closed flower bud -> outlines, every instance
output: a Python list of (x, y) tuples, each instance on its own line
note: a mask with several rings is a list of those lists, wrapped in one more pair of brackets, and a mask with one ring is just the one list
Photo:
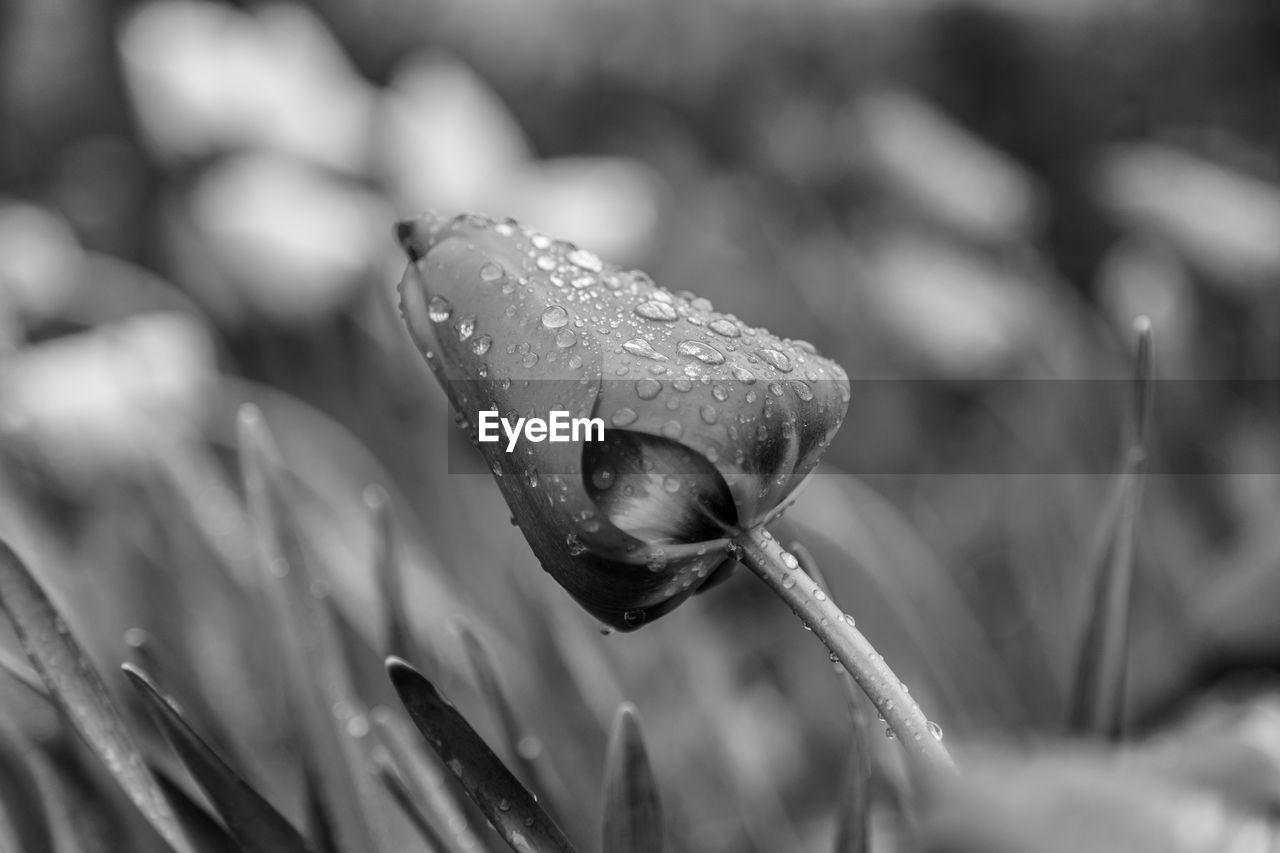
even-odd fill
[(498, 411), (505, 419), (546, 418), (555, 411), (603, 422), (603, 435), (585, 430), (575, 440), (507, 442), (476, 442), (542, 566), (594, 616), (622, 630), (633, 629), (669, 611), (733, 561), (734, 537), (771, 519), (817, 461), (843, 419), (850, 396), (847, 374), (804, 342), (781, 339), (714, 310), (706, 300), (661, 289), (643, 272), (623, 270), (578, 247), (506, 222), (468, 214), (448, 220), (428, 215), (398, 225), (398, 236), (411, 261), (400, 286), (402, 314), (413, 339), (475, 438), (484, 411)]

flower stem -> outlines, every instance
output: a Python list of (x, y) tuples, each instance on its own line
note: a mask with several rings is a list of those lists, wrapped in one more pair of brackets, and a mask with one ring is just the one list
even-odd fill
[(894, 734), (907, 749), (923, 758), (929, 766), (954, 769), (953, 761), (924, 714), (899, 679), (853, 622), (800, 567), (798, 562), (763, 527), (744, 531), (736, 540), (740, 548), (740, 560), (769, 585), (815, 633), (849, 672), (883, 717)]

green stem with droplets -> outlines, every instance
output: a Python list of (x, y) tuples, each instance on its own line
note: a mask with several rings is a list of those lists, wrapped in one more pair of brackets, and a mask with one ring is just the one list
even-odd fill
[(954, 769), (954, 763), (947, 749), (933, 733), (928, 719), (881, 656), (848, 616), (828, 597), (769, 533), (760, 527), (741, 533), (736, 542), (740, 548), (740, 560), (763, 580), (805, 622), (849, 672), (883, 717), (891, 730), (906, 748), (932, 767)]

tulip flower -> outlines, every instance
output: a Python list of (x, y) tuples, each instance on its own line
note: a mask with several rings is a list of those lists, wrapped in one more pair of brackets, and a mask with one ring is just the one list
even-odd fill
[[(469, 214), (447, 219), (430, 214), (398, 224), (397, 234), (410, 262), (400, 286), (401, 311), (408, 330), (491, 469), (514, 517), (544, 568), (589, 612), (611, 626), (628, 631), (650, 623), (743, 561), (785, 598), (841, 658), (860, 656), (866, 681), (902, 686), (852, 625), (764, 530), (816, 463), (842, 422), (851, 394), (846, 372), (805, 342), (786, 340), (715, 310), (705, 299), (660, 288), (645, 274), (608, 264), (593, 253), (507, 221)], [(486, 412), (499, 412), (508, 424), (561, 412), (571, 419), (599, 418), (603, 434), (566, 441), (485, 441)], [(928, 751), (928, 723), (903, 690), (881, 704), (881, 712), (903, 717), (902, 733)]]

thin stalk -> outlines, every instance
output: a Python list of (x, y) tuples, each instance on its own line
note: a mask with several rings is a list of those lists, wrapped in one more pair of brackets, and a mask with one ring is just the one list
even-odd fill
[(954, 763), (948, 751), (933, 733), (928, 719), (881, 656), (855, 626), (852, 619), (835, 604), (800, 567), (798, 560), (783, 549), (770, 533), (760, 528), (743, 531), (736, 541), (740, 548), (739, 559), (783, 599), (844, 666), (879, 711), (894, 734), (907, 749), (922, 758), (928, 766), (952, 769)]

